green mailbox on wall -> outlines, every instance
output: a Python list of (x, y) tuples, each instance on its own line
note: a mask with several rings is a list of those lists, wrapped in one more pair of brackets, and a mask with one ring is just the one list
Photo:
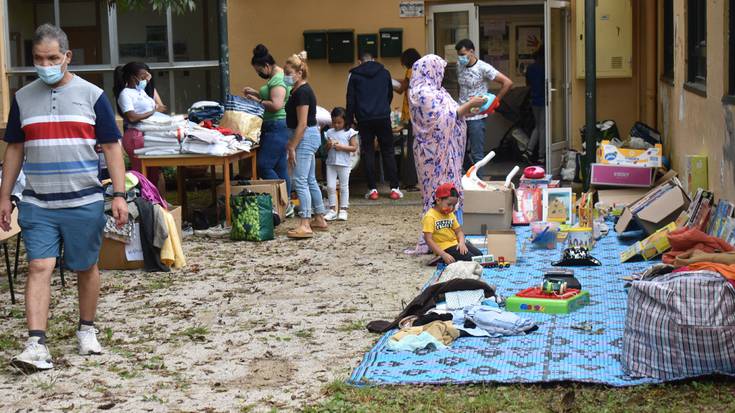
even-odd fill
[(378, 57), (378, 34), (357, 34), (357, 55), (358, 59), (365, 53), (370, 53), (374, 57)]
[(328, 61), (331, 63), (352, 63), (355, 59), (355, 39), (354, 30), (348, 29), (336, 29), (327, 31), (328, 47)]
[(400, 28), (380, 28), (380, 57), (400, 57), (403, 49), (402, 38), (403, 30)]
[(304, 49), (307, 53), (307, 57), (309, 60), (322, 59), (327, 59), (327, 31), (323, 30), (310, 30), (303, 32), (304, 40)]

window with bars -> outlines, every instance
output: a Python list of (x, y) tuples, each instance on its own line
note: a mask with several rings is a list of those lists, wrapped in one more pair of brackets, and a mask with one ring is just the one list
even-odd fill
[(184, 113), (195, 100), (219, 100), (219, 53), (217, 0), (195, 0), (195, 11), (179, 14), (165, 10), (161, 12), (150, 10), (124, 10), (108, 6), (108, 0), (5, 0), (7, 15), (6, 33), (9, 45), (6, 58), (11, 99), (16, 91), (36, 78), (32, 60), (32, 39), (36, 27), (47, 22), (59, 25), (67, 34), (72, 52), (71, 71), (104, 89), (112, 102), (113, 73), (116, 66), (132, 61), (141, 61), (152, 67), (157, 91), (172, 112)]

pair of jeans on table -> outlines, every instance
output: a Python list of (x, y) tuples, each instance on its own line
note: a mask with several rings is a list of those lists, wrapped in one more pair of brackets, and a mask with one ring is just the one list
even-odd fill
[(291, 179), (288, 172), (288, 168), (287, 151), (286, 146), (288, 142), (290, 133), (284, 120), (263, 121), (262, 130), (257, 157), (257, 164), (258, 176), (262, 179), (282, 179), (286, 181), (287, 187), (287, 191), (290, 197), (292, 189)]
[[(315, 154), (321, 145), (321, 136), (317, 127), (308, 127), (305, 131), (302, 139), (296, 149), (296, 165), (293, 170), (292, 183), (298, 197), (300, 205), (300, 210), (299, 214), (301, 218), (308, 219), (312, 217), (312, 214), (323, 215), (326, 213), (320, 188), (315, 177)], [(294, 130), (290, 129), (289, 139), (293, 138)]]

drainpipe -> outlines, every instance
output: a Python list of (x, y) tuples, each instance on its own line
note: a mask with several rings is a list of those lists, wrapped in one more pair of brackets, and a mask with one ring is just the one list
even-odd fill
[(596, 22), (596, 0), (585, 0), (585, 75), (586, 79), (585, 106), (585, 117), (586, 121), (585, 126), (586, 157), (587, 161), (584, 188), (585, 192), (589, 190), (591, 177), (591, 165), (595, 162), (596, 152), (596, 137), (597, 133), (596, 124)]
[(229, 82), (230, 78), (228, 37), (227, 12), (227, 0), (218, 0), (218, 25), (220, 49), (219, 65), (220, 71), (221, 102), (224, 103), (229, 92), (230, 88)]

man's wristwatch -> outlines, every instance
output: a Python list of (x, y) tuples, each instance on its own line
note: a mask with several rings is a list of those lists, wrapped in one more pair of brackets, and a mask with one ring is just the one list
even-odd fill
[(121, 198), (125, 199), (127, 198), (126, 193), (122, 192), (113, 192), (112, 197), (115, 198)]

